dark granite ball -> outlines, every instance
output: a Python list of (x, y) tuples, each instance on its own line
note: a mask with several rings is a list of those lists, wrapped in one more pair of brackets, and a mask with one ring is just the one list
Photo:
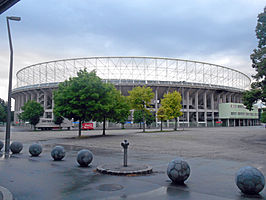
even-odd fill
[(92, 152), (86, 149), (82, 149), (84, 150), (80, 150), (78, 153), (77, 158), (77, 162), (78, 162), (80, 166), (85, 167), (86, 167), (91, 163), (93, 159), (93, 155)]
[(179, 184), (179, 183), (183, 184), (185, 180), (187, 180), (190, 174), (190, 168), (187, 162), (184, 160), (180, 158), (178, 158), (173, 160), (168, 164), (167, 173), (168, 177), (172, 180), (172, 182)]
[(23, 148), (23, 147), (22, 143), (18, 142), (14, 142), (10, 145), (10, 149), (14, 155), (15, 154), (16, 154), (20, 153)]
[(39, 144), (32, 144), (29, 148), (29, 153), (33, 156), (35, 157), (40, 155), (42, 152), (42, 146)]
[(56, 146), (52, 149), (51, 154), (51, 155), (55, 161), (59, 161), (63, 159), (65, 156), (65, 152), (64, 147), (60, 146)]
[(263, 190), (265, 183), (265, 179), (263, 175), (258, 169), (251, 166), (247, 166), (240, 169), (239, 170), (236, 174), (235, 179), (236, 184), (241, 191), (246, 194), (257, 194), (261, 191)]

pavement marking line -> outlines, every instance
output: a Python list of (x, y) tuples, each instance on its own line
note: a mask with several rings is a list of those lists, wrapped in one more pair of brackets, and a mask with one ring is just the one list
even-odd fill
[(3, 200), (13, 200), (13, 196), (11, 192), (7, 189), (1, 186), (0, 185), (0, 190), (3, 196)]

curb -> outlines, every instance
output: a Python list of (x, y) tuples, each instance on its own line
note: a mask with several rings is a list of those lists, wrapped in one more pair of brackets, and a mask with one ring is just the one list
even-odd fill
[(11, 192), (7, 189), (1, 186), (0, 187), (0, 191), (2, 194), (3, 200), (13, 200), (13, 196)]
[(140, 175), (151, 174), (152, 172), (152, 167), (151, 167), (147, 165), (145, 165), (143, 169), (127, 171), (125, 171), (121, 169), (122, 170), (113, 169), (109, 167), (106, 167), (106, 165), (102, 165), (98, 166), (96, 170), (101, 173), (105, 174), (114, 175), (122, 176), (131, 175)]

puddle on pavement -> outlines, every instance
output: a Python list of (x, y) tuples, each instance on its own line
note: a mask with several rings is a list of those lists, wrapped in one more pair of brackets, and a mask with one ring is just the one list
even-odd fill
[(116, 184), (103, 184), (96, 187), (96, 189), (100, 191), (113, 191), (122, 190), (124, 187), (122, 185)]

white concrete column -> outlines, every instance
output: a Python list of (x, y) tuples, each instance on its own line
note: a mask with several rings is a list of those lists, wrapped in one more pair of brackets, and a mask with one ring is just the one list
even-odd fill
[(232, 100), (232, 94), (229, 94), (229, 103), (230, 103), (234, 102)]
[(19, 95), (18, 98), (18, 111), (20, 111), (21, 107), (21, 95)]
[(43, 107), (44, 105), (44, 110), (43, 117), (46, 118), (45, 113), (46, 115), (47, 101), (47, 95), (44, 91), (44, 103)]
[(196, 114), (196, 118), (197, 128), (199, 126), (198, 119), (198, 90), (196, 90), (195, 95), (195, 104)]
[(235, 119), (234, 118), (234, 128), (236, 125)]
[(226, 94), (223, 94), (223, 96), (222, 99), (223, 97), (222, 103), (226, 103)]
[(186, 101), (187, 105), (187, 116), (188, 128), (190, 126), (189, 123), (189, 90), (187, 90), (187, 94), (186, 99), (187, 103)]
[(30, 99), (31, 101), (34, 100), (34, 93), (32, 91), (30, 94)]
[(204, 115), (205, 127), (207, 127), (207, 93), (205, 89), (204, 94)]
[(157, 110), (158, 112), (158, 87), (156, 87), (155, 92), (155, 113), (156, 127), (158, 127)]
[(212, 124), (214, 128), (214, 92), (212, 92), (211, 95), (211, 103), (212, 117)]
[(47, 106), (47, 93), (44, 92), (44, 110), (46, 110)]
[(227, 126), (230, 127), (230, 119), (227, 119)]
[(241, 120), (239, 118), (239, 126), (241, 126)]
[(26, 104), (29, 100), (29, 96), (26, 92), (25, 97), (25, 102)]
[(40, 102), (40, 98), (39, 100), (40, 94), (38, 91), (36, 94), (36, 100), (39, 104)]
[(217, 107), (219, 110), (219, 105), (221, 102), (221, 95), (219, 93), (217, 96), (217, 105), (218, 103)]
[[(53, 110), (54, 108), (54, 100), (53, 91), (52, 93), (52, 97), (51, 95), (52, 101), (52, 112)], [(52, 119), (54, 119), (54, 113), (53, 111), (52, 113)]]
[(25, 102), (25, 94), (22, 94), (22, 106), (24, 106)]

